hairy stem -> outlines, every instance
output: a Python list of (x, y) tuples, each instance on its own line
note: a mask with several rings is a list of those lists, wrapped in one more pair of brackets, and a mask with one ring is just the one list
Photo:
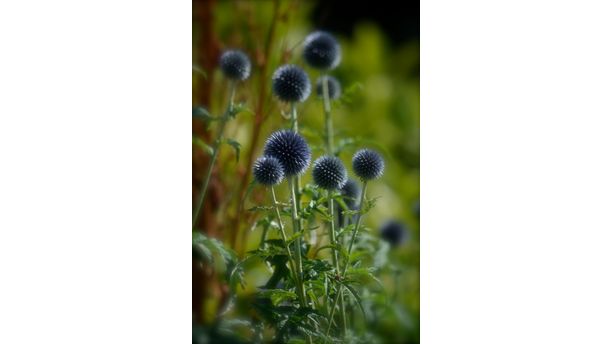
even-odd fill
[[(358, 210), (357, 218), (355, 222), (355, 226), (353, 230), (347, 253), (348, 258), (344, 266), (340, 275), (340, 280), (343, 280), (346, 274), (348, 267), (350, 264), (350, 256), (352, 249), (359, 227), (361, 223), (362, 215), (362, 211), (365, 198), (366, 191), (367, 185), (367, 181), (363, 181), (363, 185)], [(330, 318), (326, 332), (327, 337), (331, 328), (334, 311), (339, 299), (342, 294), (342, 286), (339, 287), (340, 292), (336, 296), (332, 304)]]
[(198, 201), (192, 219), (192, 229), (195, 227), (203, 205), (210, 180), (215, 162), (218, 156), (219, 150), (222, 140), (225, 126), (231, 115), (234, 105), (234, 99), (236, 86), (236, 82), (231, 81), (229, 86), (230, 90), (230, 94), (227, 109), (220, 120), (218, 131), (215, 141), (213, 143), (213, 152), (208, 165), (205, 178), (202, 184)]

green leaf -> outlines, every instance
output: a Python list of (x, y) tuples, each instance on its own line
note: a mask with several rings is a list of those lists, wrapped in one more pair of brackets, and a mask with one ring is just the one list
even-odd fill
[(210, 155), (212, 155), (214, 150), (212, 150), (214, 149), (203, 141), (203, 140), (196, 136), (193, 136), (192, 139), (192, 144), (193, 144), (200, 148)]
[(367, 320), (368, 318), (364, 308), (363, 307), (361, 298), (358, 293), (351, 285), (344, 283), (343, 284), (352, 295), (355, 299), (365, 319)]
[(275, 307), (276, 306), (285, 301), (292, 301), (297, 300), (297, 294), (291, 291), (280, 289), (268, 289), (260, 291), (260, 295), (267, 297), (269, 297)]
[(226, 138), (223, 142), (233, 147), (236, 155), (236, 162), (238, 162), (239, 161), (240, 151), (241, 146), (240, 143), (232, 139), (228, 138)]
[(192, 109), (192, 118), (198, 118), (207, 121), (214, 121), (219, 119), (220, 118), (214, 116), (205, 108), (201, 106), (197, 106)]
[(344, 105), (353, 103), (354, 99), (359, 96), (360, 92), (362, 91), (364, 87), (361, 83), (357, 82), (355, 82), (345, 89), (342, 94), (340, 98), (340, 99), (337, 100), (340, 104)]
[(233, 106), (233, 108), (229, 111), (228, 116), (231, 118), (235, 118), (239, 113), (243, 113), (244, 112), (250, 114), (254, 114), (254, 112), (249, 109), (244, 103), (240, 103)]
[(237, 257), (235, 253), (230, 249), (225, 247), (218, 239), (210, 238), (204, 234), (199, 232), (193, 232), (192, 235), (192, 244), (195, 249), (203, 253), (208, 251), (209, 254), (212, 260), (213, 255), (215, 255), (222, 258), (224, 265), (224, 269), (227, 271), (237, 263)]

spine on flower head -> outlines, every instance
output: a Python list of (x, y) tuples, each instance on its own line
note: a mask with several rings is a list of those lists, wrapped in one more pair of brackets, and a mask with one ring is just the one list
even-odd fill
[(302, 102), (307, 99), (311, 92), (311, 85), (307, 74), (300, 68), (294, 65), (283, 65), (275, 71), (272, 78), (273, 82), (272, 86), (273, 92), (281, 101), (288, 102)]
[(277, 185), (281, 183), (284, 177), (283, 169), (281, 164), (276, 158), (269, 156), (265, 156), (257, 159), (253, 166), (253, 174), (256, 181), (262, 185), (271, 186)]
[(347, 172), (340, 159), (330, 156), (323, 156), (316, 160), (313, 165), (313, 172), (312, 170), (313, 179), (316, 185), (324, 189), (331, 190), (337, 190), (343, 187), (347, 180)]
[(362, 181), (366, 181), (379, 178), (383, 174), (385, 165), (383, 159), (378, 152), (370, 149), (362, 149), (355, 153), (352, 160), (353, 168), (355, 173)]
[(264, 148), (264, 155), (276, 158), (282, 166), (285, 176), (289, 176), (300, 175), (304, 173), (310, 164), (311, 158), (311, 151), (306, 141), (301, 135), (289, 130), (281, 130), (273, 133), (266, 141)]

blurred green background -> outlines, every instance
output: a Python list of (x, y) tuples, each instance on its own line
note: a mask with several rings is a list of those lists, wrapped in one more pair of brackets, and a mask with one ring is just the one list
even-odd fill
[[(387, 271), (381, 279), (391, 294), (397, 294), (387, 313), (371, 330), (386, 342), (399, 343), (414, 343), (419, 341), (419, 77), (418, 3), (400, 8), (399, 3), (380, 1), (373, 3), (321, 1), (193, 1), (193, 106), (206, 106), (214, 115), (222, 113), (227, 100), (227, 86), (216, 66), (221, 51), (228, 48), (241, 48), (252, 58), (254, 75), (238, 87), (237, 100), (245, 102), (252, 113), (240, 115), (227, 126), (226, 135), (242, 144), (238, 163), (231, 147), (224, 147), (220, 155), (207, 198), (208, 206), (198, 229), (218, 238), (241, 255), (258, 245), (260, 236), (257, 230), (251, 230), (258, 217), (246, 210), (252, 206), (269, 202), (266, 192), (250, 186), (250, 165), (261, 153), (265, 138), (272, 132), (290, 125), (281, 115), (288, 109), (271, 95), (271, 75), (278, 66), (285, 63), (298, 64), (310, 74), (313, 92), (307, 101), (298, 107), (299, 121), (304, 135), (313, 147), (313, 160), (323, 154), (323, 106), (314, 91), (314, 83), (320, 74), (302, 63), (300, 42), (313, 30), (322, 29), (334, 34), (339, 40), (342, 48), (342, 60), (338, 68), (330, 72), (343, 85), (344, 97), (333, 106), (333, 118), (337, 145), (346, 145), (340, 157), (349, 167), (352, 154), (360, 147), (375, 148), (385, 155), (386, 167), (384, 178), (369, 186), (368, 197), (378, 197), (377, 206), (363, 219), (374, 235), (386, 220), (397, 219), (406, 224), (409, 234), (406, 243), (389, 252), (389, 265), (397, 268), (398, 273)], [(222, 286), (211, 286), (215, 273), (201, 269), (194, 261), (193, 304), (195, 323), (205, 323), (211, 320), (214, 307), (227, 295)], [(194, 149), (193, 189), (195, 198), (208, 157)], [(210, 139), (212, 129), (194, 119), (194, 133)], [(308, 172), (304, 178), (307, 183), (311, 177)]]

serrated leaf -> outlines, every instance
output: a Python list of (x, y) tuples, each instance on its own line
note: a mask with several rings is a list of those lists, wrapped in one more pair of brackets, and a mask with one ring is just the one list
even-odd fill
[(297, 296), (294, 292), (282, 289), (267, 289), (262, 291), (258, 294), (265, 297), (269, 297), (272, 302), (272, 306), (277, 306), (281, 303), (285, 301), (292, 301), (297, 300)]
[(239, 161), (240, 151), (241, 146), (240, 143), (232, 139), (228, 138), (226, 138), (223, 142), (233, 147), (236, 155), (236, 162), (238, 162)]
[(204, 248), (208, 249), (212, 255), (217, 255), (222, 257), (226, 271), (228, 270), (237, 263), (237, 257), (235, 253), (230, 249), (226, 247), (218, 240), (214, 238), (211, 238), (202, 233), (194, 232), (192, 235), (192, 243), (194, 247), (203, 251), (204, 253)]

